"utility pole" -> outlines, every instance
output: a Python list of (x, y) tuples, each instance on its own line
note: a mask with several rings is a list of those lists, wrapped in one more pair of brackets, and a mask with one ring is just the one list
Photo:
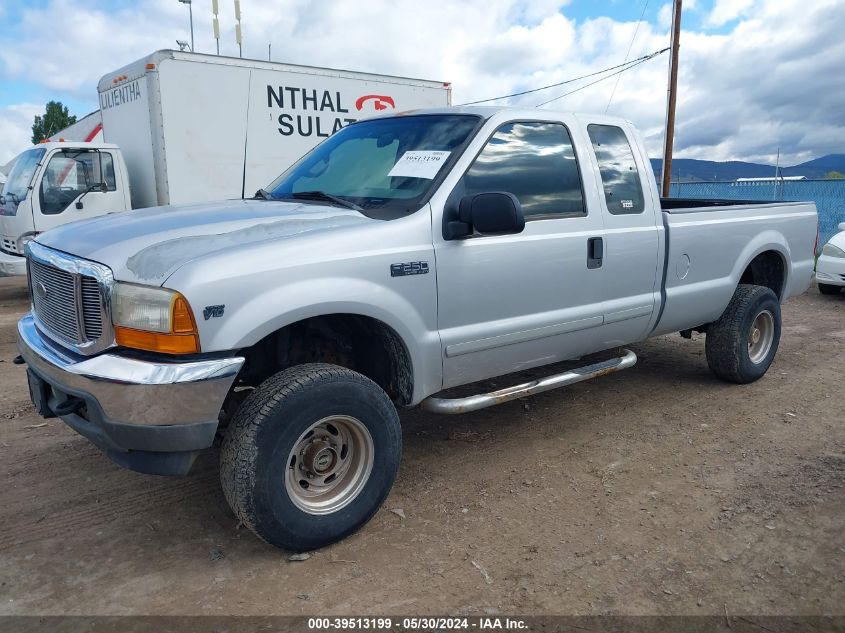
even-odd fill
[(670, 192), (672, 155), (673, 151), (674, 131), (677, 91), (678, 64), (679, 42), (681, 26), (682, 0), (674, 0), (672, 33), (671, 40), (671, 57), (669, 73), (669, 79), (663, 161), (662, 170), (662, 197), (668, 197)]
[(190, 29), (191, 35), (191, 52), (194, 52), (194, 34), (192, 14), (192, 0), (179, 0), (180, 3), (187, 4), (189, 8)]

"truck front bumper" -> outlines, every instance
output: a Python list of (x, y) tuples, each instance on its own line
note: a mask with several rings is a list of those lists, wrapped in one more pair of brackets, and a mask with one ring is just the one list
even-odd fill
[(199, 451), (212, 445), (218, 424), (218, 417), (225, 398), (244, 361), (241, 356), (185, 362), (155, 362), (109, 353), (91, 357), (80, 356), (57, 346), (39, 332), (30, 314), (18, 322), (18, 348), (28, 367), (30, 394), (37, 410), (45, 417), (58, 417), (105, 452), (117, 464), (140, 472), (171, 475), (186, 474)]
[(3, 251), (0, 251), (0, 276), (19, 276), (26, 275), (26, 258), (23, 256), (18, 256), (7, 253)]
[(821, 255), (818, 259), (816, 266), (816, 272), (815, 277), (817, 282), (830, 285), (845, 286), (845, 258), (833, 257), (826, 255)]

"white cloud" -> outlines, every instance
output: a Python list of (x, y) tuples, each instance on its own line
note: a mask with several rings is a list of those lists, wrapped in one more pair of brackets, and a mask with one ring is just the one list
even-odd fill
[(658, 24), (661, 28), (665, 29), (669, 29), (672, 22), (673, 6), (670, 2), (662, 5), (658, 13)]
[(754, 8), (755, 0), (716, 0), (714, 7), (707, 16), (705, 21), (708, 26), (719, 27), (733, 20), (749, 15)]
[(0, 107), (0, 166), (4, 165), (21, 151), (31, 144), (31, 127), (33, 123), (34, 116), (42, 112), (44, 106), (28, 103)]
[[(410, 0), (371, 0), (355, 3), (344, 0), (251, 0), (243, 6), (244, 55), (264, 59), (271, 41), (274, 60), (452, 81), (454, 103), (477, 100), (557, 82), (621, 63), (635, 30), (635, 21), (621, 22), (603, 17), (576, 22), (566, 17), (568, 3), (561, 0), (446, 0), (424, 4)], [(845, 147), (845, 126), (841, 114), (845, 85), (839, 80), (845, 45), (836, 26), (845, 23), (845, 4), (837, 0), (719, 0), (702, 19), (707, 26), (732, 25), (728, 32), (692, 31), (686, 18), (681, 39), (680, 77), (676, 155), (712, 159), (773, 157), (779, 144), (784, 161), (839, 151)], [(0, 81), (38, 81), (59, 99), (71, 98), (96, 106), (96, 83), (100, 76), (159, 48), (174, 48), (176, 39), (189, 39), (187, 8), (174, 0), (150, 0), (107, 13), (92, 2), (50, 0), (45, 9), (30, 9), (21, 27), (0, 34)], [(622, 74), (609, 112), (629, 118), (643, 130), (653, 157), (661, 152), (668, 59), (665, 55)], [(551, 104), (560, 109), (602, 112), (607, 107), (615, 77)], [(641, 23), (629, 57), (634, 58), (668, 46), (667, 4), (663, 4), (660, 24)], [(206, 3), (195, 2), (194, 17), (197, 51), (214, 52), (210, 14)], [(237, 55), (231, 2), (221, 2), (221, 53)], [(25, 143), (31, 121), (14, 119), (4, 110), (0, 127), (0, 149), (19, 151), (7, 138), (12, 119), (22, 126), (15, 139)], [(580, 82), (512, 100), (517, 104), (530, 106), (585, 84)], [(61, 37), (43, 24), (62, 24)], [(705, 12), (687, 0), (683, 10)]]

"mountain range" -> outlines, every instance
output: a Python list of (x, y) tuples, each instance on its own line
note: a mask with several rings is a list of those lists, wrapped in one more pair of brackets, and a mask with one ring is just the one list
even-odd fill
[[(772, 178), (775, 174), (775, 165), (770, 165), (738, 161), (727, 161), (723, 162), (691, 159), (672, 159), (672, 180), (685, 182), (708, 181), (732, 181), (738, 178)], [(839, 172), (845, 174), (845, 154), (830, 154), (793, 166), (781, 166), (779, 174), (783, 176), (803, 176), (809, 179), (823, 178), (830, 172)], [(662, 168), (662, 159), (651, 159), (653, 169), (658, 178)]]

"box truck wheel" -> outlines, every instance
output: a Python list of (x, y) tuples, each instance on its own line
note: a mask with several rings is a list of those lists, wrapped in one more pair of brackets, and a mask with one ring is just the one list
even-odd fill
[(373, 516), (389, 493), (396, 476), (401, 456), (401, 430), (395, 406), (380, 387), (364, 376), (348, 369), (328, 364), (306, 364), (287, 369), (267, 379), (244, 402), (234, 416), (221, 451), (221, 480), (226, 499), (241, 522), (271, 545), (294, 551), (310, 550), (338, 541), (359, 529)]
[(737, 383), (750, 383), (762, 377), (771, 365), (778, 347), (781, 333), (781, 318), (780, 303), (772, 290), (762, 286), (740, 284), (727, 307), (719, 319), (708, 327), (705, 346), (707, 362), (712, 372), (721, 379)]

